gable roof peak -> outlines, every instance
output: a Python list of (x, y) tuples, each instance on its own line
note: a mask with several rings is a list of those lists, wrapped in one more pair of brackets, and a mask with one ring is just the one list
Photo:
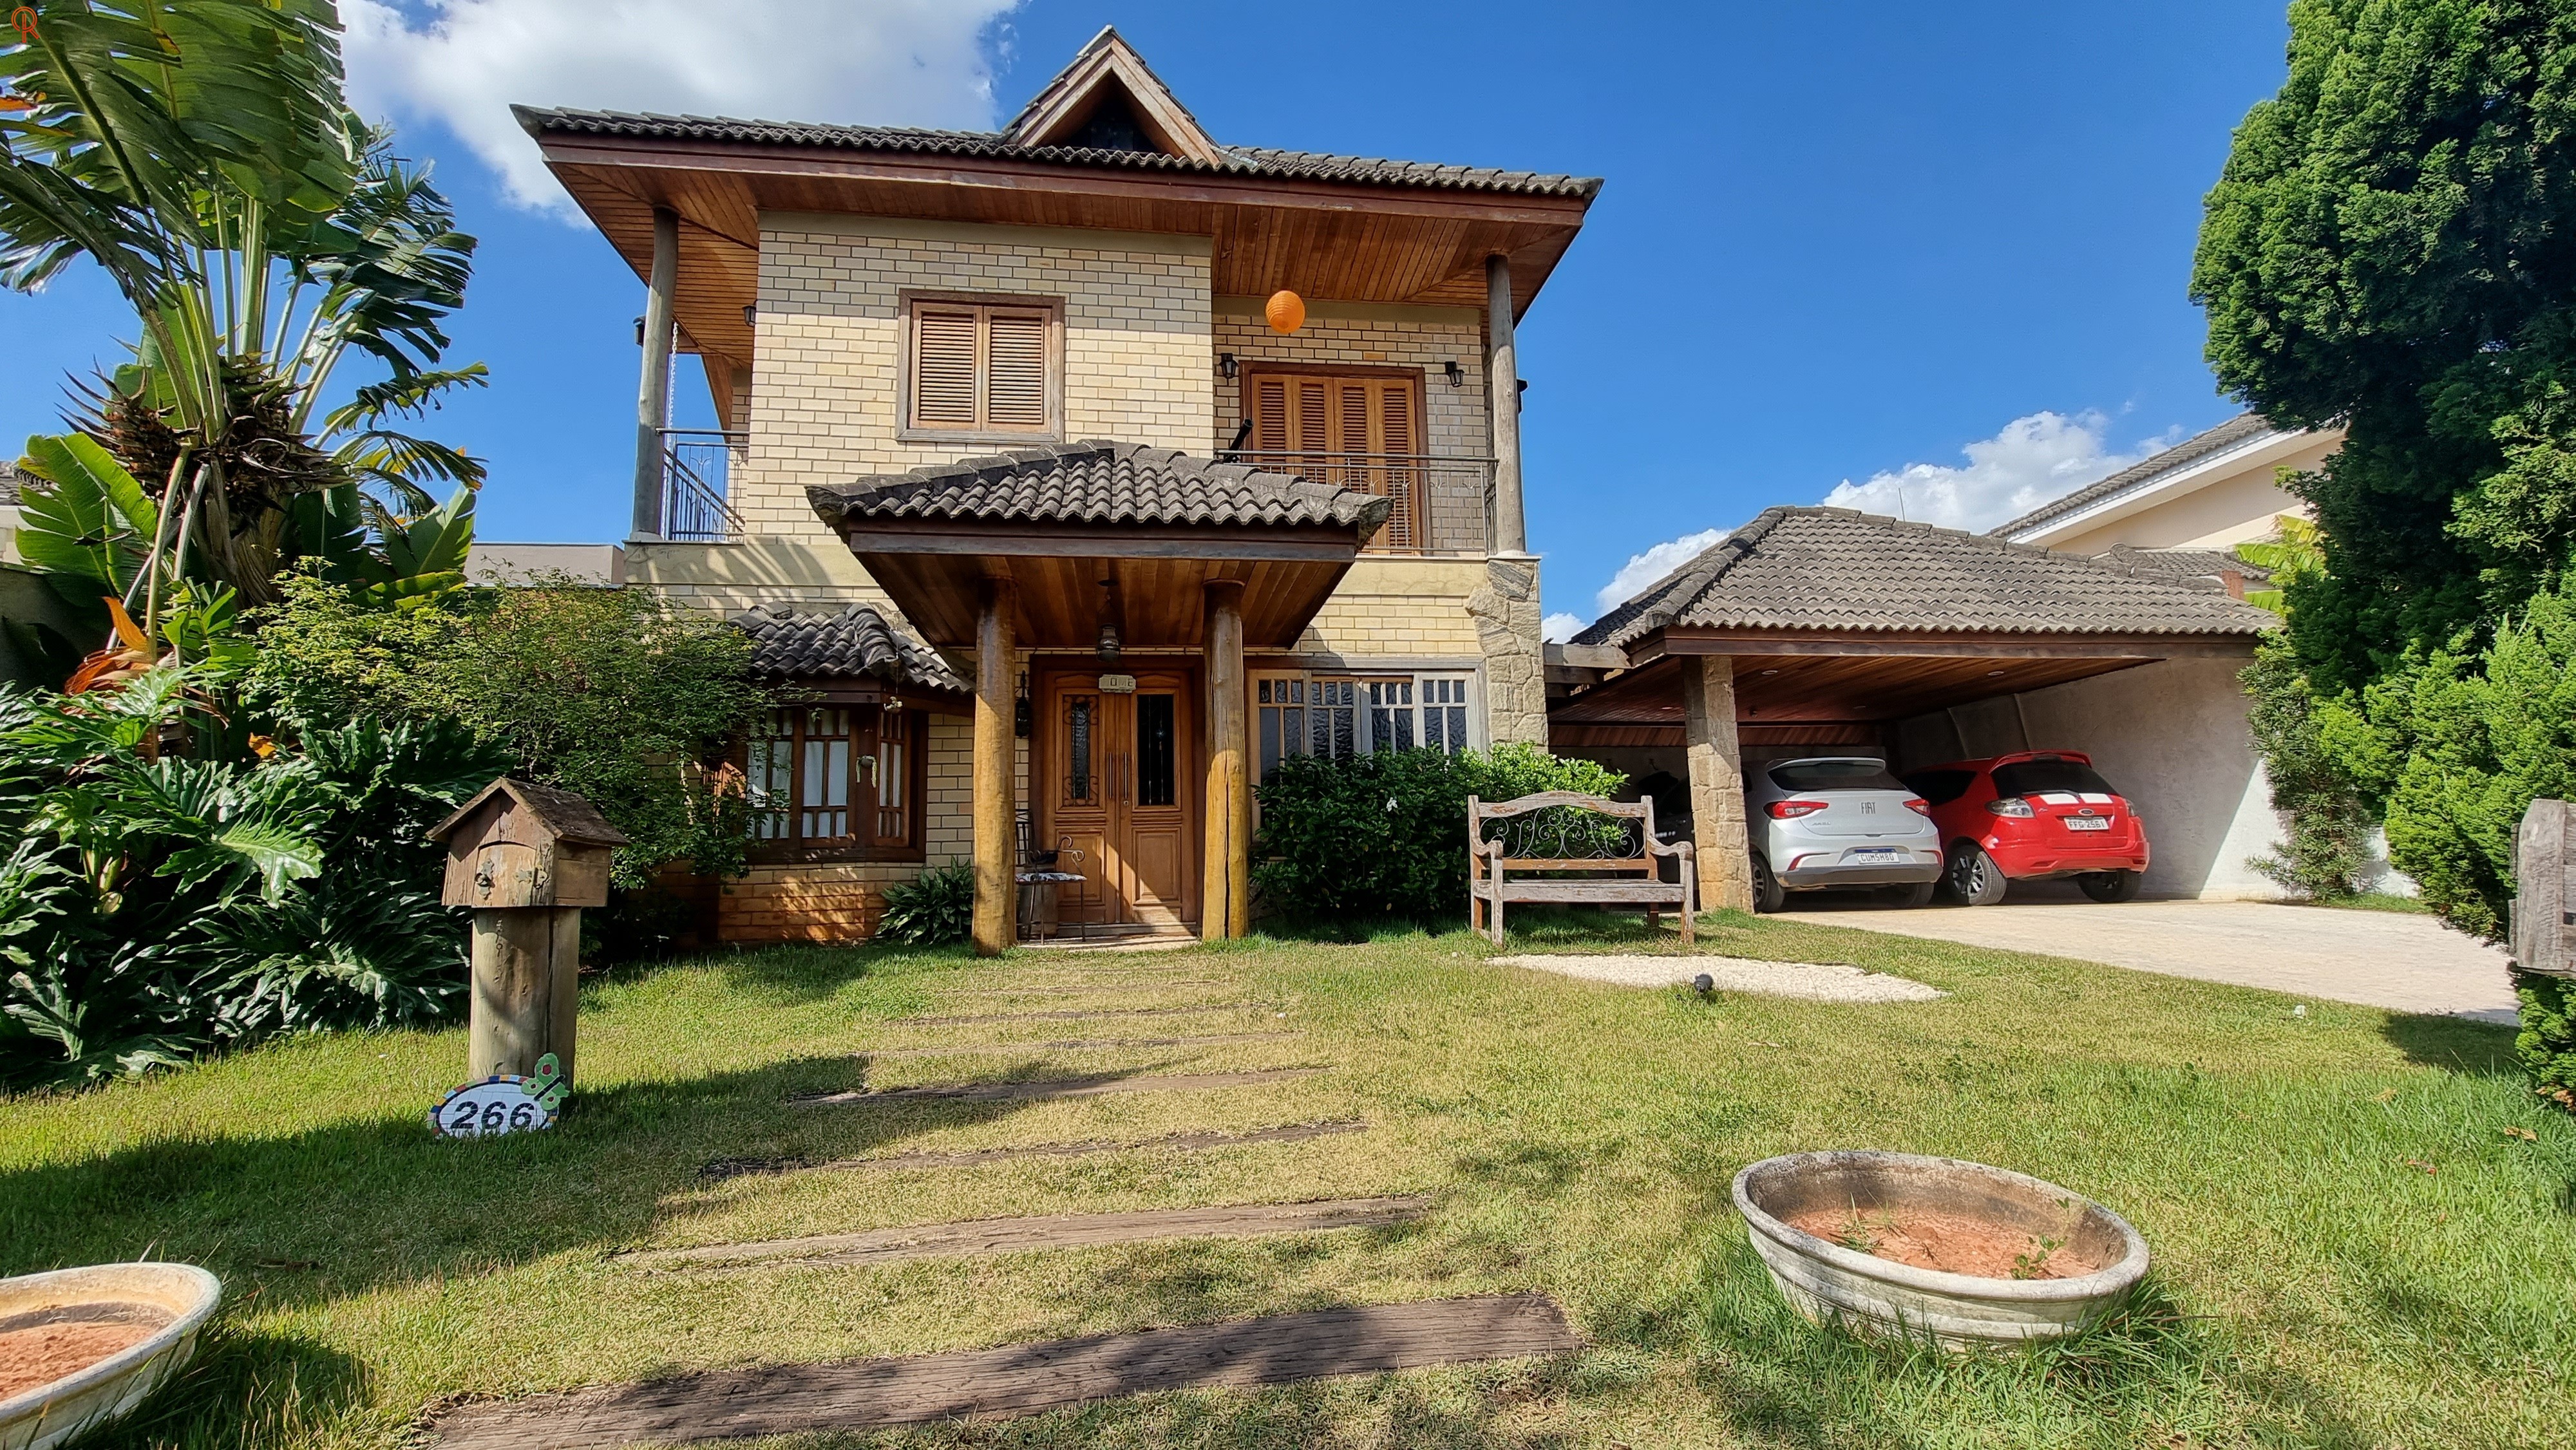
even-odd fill
[(1113, 25), (1106, 26), (1079, 50), (1072, 61), (1032, 98), (1002, 131), (1007, 144), (1024, 147), (1060, 146), (1104, 150), (1150, 151), (1211, 165), (1224, 163), (1225, 153)]

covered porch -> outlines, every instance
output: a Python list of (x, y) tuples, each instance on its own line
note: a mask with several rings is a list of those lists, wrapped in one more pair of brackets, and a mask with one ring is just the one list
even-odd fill
[(1320, 481), (1129, 444), (1096, 441), (1038, 447), (809, 490), (812, 503), (930, 646), (973, 658), (972, 851), (977, 883), (973, 935), (979, 953), (996, 954), (1013, 942), (1023, 810), (1033, 842), (1071, 846), (1084, 880), (1067, 906), (1087, 919), (1221, 938), (1248, 932), (1252, 770), (1245, 652), (1290, 648), (1389, 514), (1389, 499)]

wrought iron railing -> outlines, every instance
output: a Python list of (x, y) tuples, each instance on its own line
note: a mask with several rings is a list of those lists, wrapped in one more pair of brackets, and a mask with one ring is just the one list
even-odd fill
[(722, 542), (740, 538), (744, 532), (742, 521), (731, 506), (729, 487), (733, 472), (744, 460), (748, 442), (747, 433), (665, 428), (662, 432), (663, 451), (662, 530), (665, 539), (694, 542)]
[(1247, 464), (1271, 472), (1289, 473), (1389, 498), (1393, 504), (1387, 523), (1366, 547), (1371, 551), (1420, 552), (1433, 546), (1430, 536), (1431, 497), (1437, 491), (1480, 501), (1488, 497), (1494, 463), (1490, 458), (1457, 455), (1353, 453), (1292, 450), (1230, 449), (1218, 455), (1222, 460)]

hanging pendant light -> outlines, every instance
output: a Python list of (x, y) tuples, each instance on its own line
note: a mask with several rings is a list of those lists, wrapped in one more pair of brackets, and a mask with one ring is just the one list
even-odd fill
[(1279, 334), (1292, 334), (1302, 327), (1307, 315), (1305, 302), (1293, 291), (1283, 289), (1273, 294), (1265, 305), (1265, 317), (1270, 327)]

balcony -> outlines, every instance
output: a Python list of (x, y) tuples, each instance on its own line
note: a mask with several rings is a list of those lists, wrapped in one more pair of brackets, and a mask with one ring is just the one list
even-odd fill
[[(1447, 483), (1482, 500), (1486, 526), (1476, 547), (1486, 547), (1492, 536), (1493, 481), (1494, 459), (1461, 455), (1391, 454), (1243, 449), (1226, 449), (1217, 456), (1223, 461), (1242, 463), (1268, 472), (1287, 473), (1388, 498), (1394, 503), (1386, 523), (1365, 549), (1371, 553), (1421, 553), (1434, 546), (1430, 533), (1430, 500), (1436, 484)], [(1464, 541), (1441, 541), (1454, 548)]]
[(748, 433), (664, 428), (661, 432), (663, 454), (661, 520), (663, 538), (678, 542), (721, 543), (740, 539), (746, 530), (730, 504), (729, 479), (747, 453)]

